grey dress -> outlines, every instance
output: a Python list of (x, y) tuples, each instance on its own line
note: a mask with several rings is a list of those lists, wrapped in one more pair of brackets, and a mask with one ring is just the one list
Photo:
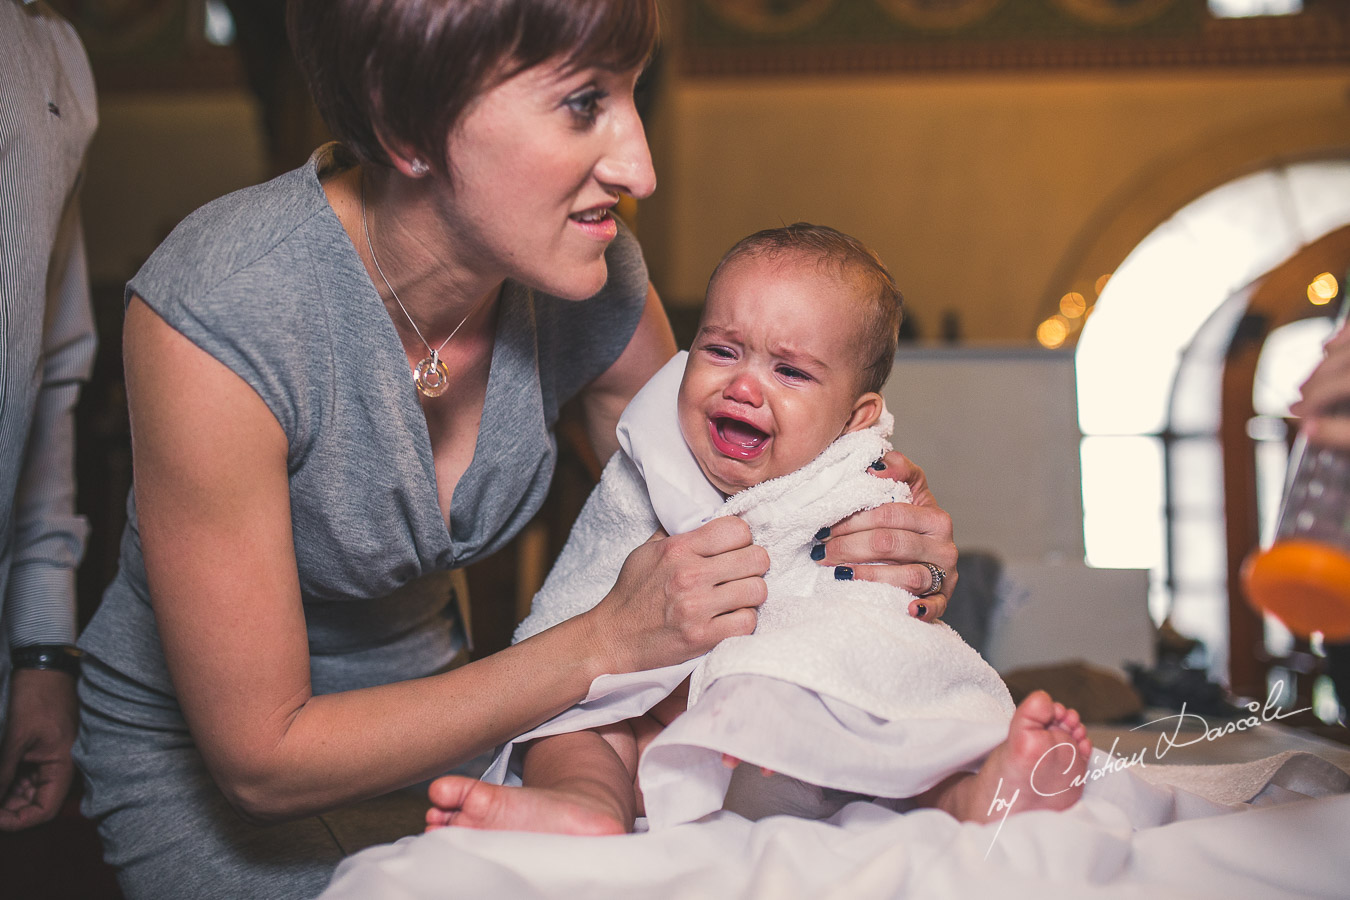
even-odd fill
[[(557, 460), (554, 426), (561, 406), (616, 360), (634, 332), (645, 302), (647, 275), (636, 242), (625, 229), (608, 250), (609, 282), (596, 297), (578, 303), (542, 295), (508, 281), (503, 290), (480, 433), (472, 462), (456, 486), (451, 529), (440, 515), (429, 436), (398, 335), (351, 242), (327, 201), (320, 181), (354, 162), (338, 145), (327, 145), (303, 168), (213, 202), (190, 216), (169, 236), (127, 287), (172, 326), (244, 379), (267, 404), (286, 434), (294, 541), (310, 647), (313, 690), (323, 694), (423, 676), (447, 669), (464, 646), (460, 568), (501, 548), (539, 510)], [(86, 777), (85, 813), (98, 821), (106, 852), (128, 897), (308, 897), (321, 892), (340, 857), (362, 846), (417, 831), (425, 799), (382, 798), (329, 814), (264, 828), (246, 825), (229, 808), (205, 769), (182, 717), (164, 661), (148, 593), (134, 504), (130, 499), (118, 573), (79, 644), (89, 655), (81, 685), (82, 717), (75, 757)]]

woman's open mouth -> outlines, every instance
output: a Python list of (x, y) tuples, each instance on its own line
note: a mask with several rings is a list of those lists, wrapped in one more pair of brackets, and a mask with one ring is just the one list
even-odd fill
[(709, 420), (709, 432), (714, 447), (719, 453), (737, 459), (752, 459), (760, 455), (766, 448), (769, 440), (769, 434), (744, 421), (728, 417), (715, 417)]
[(569, 215), (569, 219), (580, 226), (583, 230), (595, 237), (606, 241), (611, 240), (617, 235), (617, 225), (612, 211), (605, 207), (597, 207)]

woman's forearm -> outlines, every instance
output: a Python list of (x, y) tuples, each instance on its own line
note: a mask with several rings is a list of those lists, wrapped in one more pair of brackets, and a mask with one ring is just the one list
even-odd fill
[(588, 618), (579, 617), (488, 657), (443, 674), (359, 690), (309, 697), (277, 712), (255, 747), (213, 761), (210, 748), (202, 748), (224, 793), (242, 815), (256, 821), (273, 821), (311, 814), (398, 789), (438, 775), (534, 727), (583, 699), (595, 677), (614, 667), (604, 658)]
[[(261, 708), (257, 701), (226, 697), (210, 680), (195, 680), (201, 694), (183, 705), (199, 712), (205, 721), (195, 730), (210, 768), (231, 802), (246, 816), (262, 820), (296, 817), (379, 794), (427, 779), (525, 732), (583, 699), (597, 675), (655, 668), (684, 661), (709, 650), (724, 638), (753, 631), (756, 608), (765, 598), (766, 551), (751, 544), (748, 526), (737, 518), (719, 518), (688, 534), (647, 542), (629, 554), (612, 588), (594, 608), (491, 656), (445, 674), (367, 689), (312, 697), (305, 694)], [(249, 738), (220, 726), (229, 720), (247, 724)], [(272, 695), (284, 674), (261, 683)], [(248, 680), (235, 668), (236, 684)]]

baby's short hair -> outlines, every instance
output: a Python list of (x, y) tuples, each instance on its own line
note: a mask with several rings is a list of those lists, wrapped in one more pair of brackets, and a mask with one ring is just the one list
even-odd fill
[(759, 231), (739, 241), (726, 253), (713, 272), (708, 283), (709, 293), (723, 268), (737, 259), (762, 256), (773, 260), (792, 256), (814, 258), (819, 264), (834, 266), (841, 277), (853, 277), (858, 280), (864, 315), (858, 327), (861, 362), (860, 394), (872, 391), (879, 392), (891, 373), (903, 311), (903, 299), (891, 275), (876, 253), (856, 238), (827, 226), (799, 222), (793, 224)]

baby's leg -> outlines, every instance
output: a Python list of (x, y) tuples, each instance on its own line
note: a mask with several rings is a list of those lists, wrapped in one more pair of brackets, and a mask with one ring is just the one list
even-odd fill
[(978, 772), (956, 774), (916, 799), (921, 805), (942, 809), (962, 821), (984, 822), (1002, 819), (1008, 813), (1041, 809), (1062, 810), (1072, 806), (1082, 794), (1082, 780), (1092, 748), (1077, 712), (1053, 701), (1045, 691), (1036, 691), (1022, 701), (1011, 720), (1007, 740), (993, 750)]
[(635, 816), (634, 776), (637, 760), (637, 746), (632, 727), (625, 721), (601, 728), (540, 739), (529, 746), (524, 762), (523, 787), (495, 785), (460, 776), (446, 776), (433, 782), (428, 792), (433, 806), (427, 813), (427, 831), (448, 825), (491, 830), (510, 830), (587, 835), (623, 834), (631, 831)]

